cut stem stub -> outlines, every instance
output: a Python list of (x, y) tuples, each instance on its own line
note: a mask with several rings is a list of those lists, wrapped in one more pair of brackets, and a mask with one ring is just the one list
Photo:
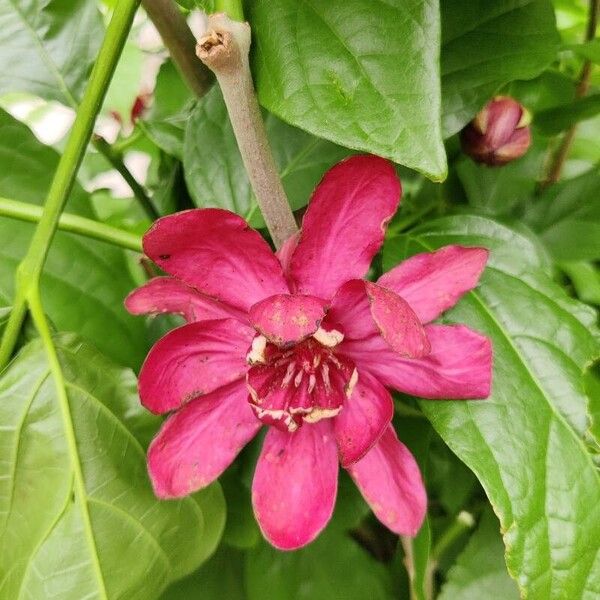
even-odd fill
[(200, 60), (214, 72), (221, 89), (241, 155), (256, 198), (274, 243), (277, 248), (298, 230), (294, 217), (280, 179), (267, 138), (253, 84), (249, 66), (250, 28), (249, 24), (231, 20), (227, 15), (219, 13), (210, 16), (206, 33), (199, 39), (196, 51)]

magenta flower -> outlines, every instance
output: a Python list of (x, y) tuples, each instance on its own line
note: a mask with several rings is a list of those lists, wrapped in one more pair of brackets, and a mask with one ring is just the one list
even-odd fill
[(172, 277), (155, 278), (126, 298), (126, 307), (134, 314), (171, 312), (182, 314), (189, 323), (168, 333), (152, 348), (140, 372), (139, 387), (142, 404), (155, 413), (173, 412), (149, 447), (148, 467), (156, 495), (162, 498), (182, 497), (215, 481), (264, 424), (269, 426), (251, 487), (254, 512), (265, 537), (279, 549), (295, 549), (312, 541), (329, 521), (335, 502), (339, 462), (346, 468), (378, 518), (397, 534), (416, 535), (426, 513), (426, 494), (417, 464), (390, 424), (395, 407), (387, 387), (425, 398), (486, 398), (490, 392), (491, 350), (489, 339), (463, 326), (430, 323), (476, 285), (488, 257), (487, 249), (448, 246), (438, 251), (414, 256), (373, 283), (362, 279), (383, 242), (385, 226), (396, 210), (401, 196), (400, 182), (388, 161), (372, 156), (355, 156), (331, 168), (314, 192), (299, 234), (289, 240), (276, 257), (262, 237), (237, 215), (220, 209), (191, 210), (159, 219), (144, 238), (145, 253)]

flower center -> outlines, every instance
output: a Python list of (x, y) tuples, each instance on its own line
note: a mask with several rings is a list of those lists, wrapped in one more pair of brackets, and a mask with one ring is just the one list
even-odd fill
[(352, 362), (335, 354), (335, 347), (343, 337), (339, 332), (327, 332), (320, 330), (312, 336), (291, 347), (281, 347), (269, 342), (261, 334), (254, 339), (248, 360), (251, 366), (246, 377), (250, 394), (250, 403), (257, 417), (265, 423), (289, 431), (294, 431), (304, 422), (313, 423), (325, 418), (335, 417), (342, 409), (344, 401), (352, 394), (358, 375)]

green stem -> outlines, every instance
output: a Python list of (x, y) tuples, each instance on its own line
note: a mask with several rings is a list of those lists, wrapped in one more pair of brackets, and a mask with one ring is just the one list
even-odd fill
[(232, 20), (244, 22), (244, 17), (242, 4), (241, 0), (215, 0), (214, 6), (215, 8), (215, 12), (221, 12), (227, 14)]
[(117, 4), (93, 69), (82, 101), (78, 109), (72, 130), (54, 176), (46, 201), (41, 219), (35, 231), (28, 250), (24, 258), (17, 268), (15, 287), (16, 291), (12, 312), (0, 345), (0, 369), (8, 362), (14, 349), (29, 299), (29, 294), (38, 289), (42, 269), (51, 243), (57, 227), (60, 215), (71, 190), (91, 136), (95, 120), (100, 109), (139, 4), (140, 0), (121, 0)]
[[(77, 234), (109, 243), (130, 250), (142, 252), (141, 237), (131, 233), (93, 220), (76, 215), (63, 213), (59, 216), (58, 228), (63, 231)], [(8, 199), (0, 198), (0, 216), (3, 216), (28, 222), (40, 222), (43, 212), (42, 207)]]
[(108, 161), (121, 175), (131, 189), (134, 195), (139, 201), (144, 211), (151, 221), (157, 220), (160, 216), (144, 189), (125, 166), (122, 155), (112, 147), (105, 139), (100, 136), (94, 136), (94, 145), (105, 157)]
[(465, 511), (461, 511), (456, 518), (446, 530), (442, 534), (433, 548), (431, 555), (433, 561), (437, 562), (440, 558), (459, 537), (474, 526), (474, 520), (471, 514)]

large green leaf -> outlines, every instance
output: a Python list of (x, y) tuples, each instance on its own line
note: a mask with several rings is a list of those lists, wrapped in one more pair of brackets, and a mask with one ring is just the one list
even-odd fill
[(90, 0), (0, 0), (0, 94), (11, 92), (29, 92), (48, 100), (56, 100), (70, 106), (76, 105), (81, 95), (104, 33), (96, 1)]
[[(106, 354), (123, 364), (138, 367), (147, 349), (145, 330), (143, 320), (130, 317), (123, 308), (123, 299), (134, 286), (123, 251), (103, 243), (59, 232), (54, 239), (42, 277), (42, 291), (45, 309), (59, 330), (74, 331), (91, 341)], [(0, 163), (2, 167), (0, 178), (0, 196), (39, 205), (43, 203), (59, 158), (56, 152), (40, 144), (29, 129), (4, 112), (0, 110)], [(34, 229), (33, 225), (0, 217), (0, 304), (10, 304), (13, 298), (15, 269), (27, 250)], [(88, 217), (93, 217), (88, 197), (81, 187), (76, 183), (66, 210)]]
[[(217, 206), (231, 210), (249, 219), (254, 226), (264, 225), (256, 204), (248, 178), (246, 174), (220, 90), (216, 86), (198, 104), (187, 124), (185, 136), (183, 161), (186, 181), (191, 195), (198, 207)], [(348, 150), (292, 127), (269, 114), (265, 119), (267, 132), (283, 184), (293, 209), (298, 209), (306, 204), (312, 191), (327, 169), (349, 154)]]
[(518, 588), (508, 575), (503, 557), (503, 545), (498, 529), (498, 522), (490, 510), (484, 513), (478, 528), (448, 574), (448, 578), (439, 596), (439, 600), (482, 600), (486, 599), (519, 600)]
[(131, 432), (132, 426), (139, 427), (144, 419), (153, 419), (138, 404), (134, 373), (116, 367), (96, 351), (69, 334), (53, 338), (61, 373), (49, 361), (40, 339), (29, 343), (4, 372), (0, 384), (0, 446), (3, 459), (0, 464), (0, 597), (18, 600), (24, 598), (71, 600), (89, 598), (150, 600), (157, 597), (169, 582), (192, 571), (203, 557), (203, 516), (198, 503), (191, 499), (161, 503), (154, 497), (146, 471), (144, 450)]
[(530, 79), (535, 77), (552, 62), (556, 55), (560, 39), (556, 29), (553, 8), (550, 0), (472, 0), (441, 0), (442, 22), (442, 46), (441, 57), (443, 116), (444, 135), (448, 136), (460, 130), (502, 86), (516, 79)]
[(596, 312), (568, 297), (547, 275), (535, 245), (527, 237), (486, 218), (463, 215), (432, 222), (388, 243), (384, 251), (385, 268), (390, 268), (406, 256), (450, 244), (482, 245), (491, 249), (490, 263), (477, 290), (467, 295), (445, 318), (449, 321), (465, 323), (492, 338), (494, 356), (493, 392), (486, 401), (421, 402), (421, 408), (450, 448), (473, 470), (484, 488), (502, 525), (509, 569), (527, 598), (538, 600), (593, 597), (600, 587), (600, 479), (586, 444), (589, 424), (587, 400), (584, 389), (583, 370), (600, 353), (595, 328)]
[(246, 589), (249, 600), (332, 600), (388, 600), (393, 597), (390, 577), (384, 566), (379, 563), (347, 535), (339, 531), (329, 529), (308, 546), (297, 551), (285, 553), (279, 551), (264, 542), (247, 554), (245, 575)]
[(600, 181), (600, 172), (595, 169), (576, 178), (551, 186), (528, 207), (525, 216), (526, 222), (538, 232), (552, 254), (558, 260), (566, 261), (579, 260), (595, 260), (600, 259)]
[(248, 5), (248, 17), (253, 27), (254, 39), (253, 65), (260, 102), (269, 110), (293, 125), (347, 147), (375, 153), (422, 172), (436, 180), (445, 179), (447, 168), (440, 127), (439, 38), (439, 18), (437, 0), (389, 0), (375, 4), (369, 0), (338, 0), (323, 2), (312, 0), (252, 0)]
[(544, 110), (536, 114), (534, 122), (535, 126), (547, 135), (555, 135), (565, 130), (581, 121), (593, 118), (600, 113), (600, 94), (594, 94), (559, 106)]

